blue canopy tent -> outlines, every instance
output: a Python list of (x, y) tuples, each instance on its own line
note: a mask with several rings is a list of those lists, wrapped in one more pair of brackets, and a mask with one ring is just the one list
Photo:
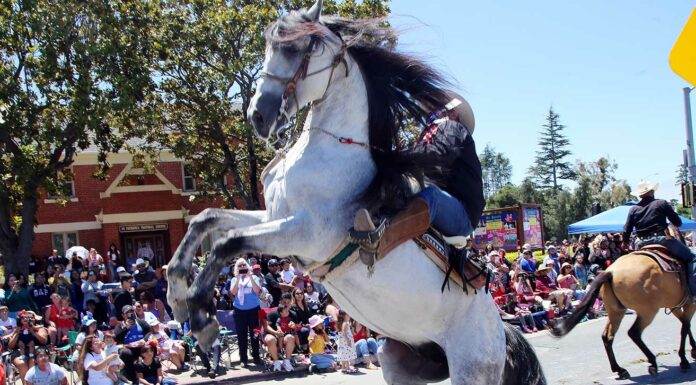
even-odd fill
[[(629, 211), (632, 206), (636, 205), (636, 202), (629, 202), (629, 203), (603, 212), (599, 214), (570, 225), (568, 226), (569, 234), (591, 234), (611, 232), (618, 232), (622, 231)], [(680, 216), (683, 223), (679, 230), (686, 231), (696, 231), (696, 221), (691, 220)]]

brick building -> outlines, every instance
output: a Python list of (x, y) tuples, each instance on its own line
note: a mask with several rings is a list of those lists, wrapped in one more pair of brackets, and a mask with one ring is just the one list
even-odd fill
[[(49, 255), (53, 248), (62, 253), (71, 246), (80, 245), (88, 248), (93, 247), (104, 256), (110, 244), (115, 243), (121, 252), (121, 264), (132, 263), (141, 248), (150, 249), (154, 255), (152, 262), (156, 267), (167, 263), (183, 237), (191, 218), (207, 207), (221, 207), (221, 202), (193, 203), (190, 198), (196, 191), (195, 177), (188, 174), (185, 162), (166, 152), (162, 153), (154, 171), (149, 173), (133, 166), (132, 156), (125, 152), (110, 155), (109, 161), (112, 166), (107, 179), (102, 181), (93, 177), (97, 162), (97, 153), (88, 151), (78, 154), (72, 167), (73, 180), (65, 190), (70, 192), (70, 202), (64, 207), (43, 192), (39, 199), (38, 219), (32, 253), (40, 257)], [(210, 238), (204, 240), (203, 249), (210, 249)]]

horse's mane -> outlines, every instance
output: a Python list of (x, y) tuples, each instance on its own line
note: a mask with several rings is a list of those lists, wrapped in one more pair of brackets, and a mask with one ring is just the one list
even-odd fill
[[(322, 17), (320, 23), (342, 38), (350, 55), (358, 64), (364, 77), (368, 99), (369, 142), (372, 147), (371, 155), (376, 165), (377, 174), (363, 196), (364, 203), (374, 211), (389, 213), (401, 209), (412, 194), (411, 188), (405, 181), (407, 176), (413, 178), (422, 186), (425, 178), (440, 180), (445, 172), (442, 159), (406, 151), (400, 147), (400, 142), (406, 135), (409, 126), (425, 124), (431, 111), (440, 111), (449, 100), (444, 90), (450, 85), (441, 74), (422, 60), (396, 50), (397, 34), (383, 19), (351, 19), (336, 17)], [(321, 39), (326, 37), (326, 29), (311, 20), (304, 10), (292, 12), (282, 17), (268, 28), (266, 35), (267, 41), (276, 44), (290, 45), (297, 44), (301, 37), (312, 36)]]

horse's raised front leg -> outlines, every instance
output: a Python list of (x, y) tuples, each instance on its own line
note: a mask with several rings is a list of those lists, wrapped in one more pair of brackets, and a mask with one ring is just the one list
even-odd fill
[(177, 320), (184, 323), (188, 318), (188, 310), (186, 304), (187, 294), (189, 286), (189, 276), (193, 258), (204, 237), (215, 230), (224, 231), (256, 225), (262, 222), (266, 215), (265, 211), (248, 211), (217, 209), (207, 209), (193, 218), (183, 239), (168, 265), (168, 278), (169, 284), (168, 288), (167, 299)]
[(216, 242), (203, 270), (195, 279), (188, 292), (187, 304), (189, 312), (188, 316), (193, 333), (204, 348), (211, 346), (218, 334), (218, 323), (216, 319), (216, 312), (213, 300), (215, 284), (220, 271), (230, 259), (248, 252), (260, 252), (276, 255), (285, 255), (302, 254), (302, 250), (306, 250), (308, 243), (313, 241), (309, 237), (306, 223), (301, 215), (229, 231), (226, 237)]

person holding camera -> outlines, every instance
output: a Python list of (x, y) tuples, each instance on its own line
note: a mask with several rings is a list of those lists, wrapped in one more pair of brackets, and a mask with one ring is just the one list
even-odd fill
[[(48, 333), (46, 329), (36, 324), (36, 320), (41, 320), (41, 317), (37, 317), (33, 311), (23, 311), (19, 317), (20, 322), (18, 327), (14, 328), (10, 336), (7, 348), (12, 352), (10, 356), (14, 365), (18, 370), (21, 378), (25, 378), (28, 370), (34, 366), (34, 357), (25, 357), (24, 353), (21, 348), (20, 341), (20, 337), (25, 338), (23, 343), (25, 347), (29, 338), (31, 338), (31, 345), (44, 345), (48, 343)], [(27, 332), (25, 336), (25, 331)]]
[(239, 257), (234, 266), (234, 277), (231, 282), (230, 294), (234, 297), (233, 306), (235, 327), (238, 335), (239, 352), (242, 365), (247, 366), (248, 360), (248, 339), (251, 338), (252, 356), (255, 363), (260, 363), (258, 336), (254, 333), (254, 329), (259, 329), (259, 320), (258, 315), (260, 308), (260, 300), (259, 296), (262, 292), (260, 280), (251, 270), (249, 265), (245, 259)]
[(135, 362), (141, 354), (141, 349), (146, 343), (145, 336), (151, 332), (150, 326), (144, 321), (137, 319), (133, 306), (129, 305), (125, 305), (122, 309), (122, 313), (124, 321), (117, 325), (114, 332), (114, 337), (117, 343), (124, 345), (123, 349), (121, 349), (119, 357), (124, 364), (124, 371), (127, 378), (133, 383), (138, 383), (138, 379), (135, 370)]

